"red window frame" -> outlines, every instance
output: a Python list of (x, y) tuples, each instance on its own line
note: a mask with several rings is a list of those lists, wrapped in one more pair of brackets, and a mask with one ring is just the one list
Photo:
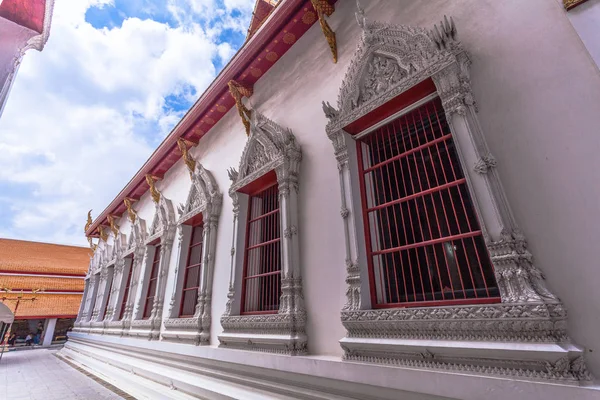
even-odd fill
[(438, 97), (378, 127), (356, 141), (372, 307), (376, 308), (493, 303), (501, 300), (478, 218), (473, 207), (465, 176), (455, 149), (452, 135)]
[(133, 269), (133, 259), (131, 259), (129, 263), (129, 270), (127, 279), (121, 304), (119, 315), (119, 320), (122, 320), (124, 316), (124, 313), (131, 285)]
[[(192, 227), (186, 262), (186, 266), (184, 272), (184, 279), (182, 289), (179, 314), (179, 317), (191, 317), (194, 315), (197, 302), (200, 283), (200, 276), (202, 269), (202, 264), (204, 237), (204, 226), (202, 222)], [(186, 296), (186, 292), (192, 291), (193, 307), (190, 313), (184, 313)], [(197, 260), (191, 260), (193, 250), (197, 247), (201, 248), (200, 249)], [(194, 286), (187, 286), (194, 283), (189, 282), (195, 269), (197, 272), (197, 278)], [(200, 232), (198, 241), (194, 242), (194, 238), (197, 230)]]
[(154, 298), (156, 294), (157, 289), (157, 285), (158, 273), (160, 262), (160, 253), (161, 245), (159, 244), (155, 246), (153, 260), (149, 277), (148, 288), (146, 295), (145, 303), (144, 308), (143, 315), (142, 319), (148, 319), (151, 315)]
[(249, 193), (245, 243), (244, 265), (242, 278), (241, 315), (266, 314), (274, 314), (278, 312), (281, 292), (281, 253), (280, 210), (278, 185), (274, 173), (270, 180), (264, 181), (260, 187)]
[(108, 297), (105, 306), (103, 310), (102, 316), (102, 320), (103, 322), (106, 317), (106, 314), (108, 306), (109, 306), (112, 294), (112, 291), (114, 283), (114, 267), (110, 267), (112, 268), (112, 274), (110, 287), (108, 293)]

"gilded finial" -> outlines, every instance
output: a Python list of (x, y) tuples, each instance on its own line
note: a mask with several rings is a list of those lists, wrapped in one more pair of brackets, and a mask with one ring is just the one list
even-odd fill
[(145, 177), (150, 189), (151, 195), (152, 198), (155, 203), (158, 203), (160, 200), (160, 192), (156, 188), (155, 184), (157, 180), (157, 178), (150, 174), (147, 174)]
[(245, 87), (234, 80), (230, 80), (228, 83), (229, 91), (231, 95), (235, 101), (238, 112), (241, 118), (246, 131), (247, 136), (251, 135), (250, 134), (250, 126), (251, 112), (243, 103), (241, 98), (245, 97), (249, 98), (253, 93), (253, 89)]
[(88, 212), (87, 217), (87, 221), (84, 228), (84, 233), (87, 232), (87, 231), (92, 224), (93, 220), (92, 222), (91, 212), (92, 210), (91, 208)]
[(132, 205), (135, 200), (135, 199), (130, 198), (126, 197), (125, 199), (124, 197), (124, 203), (127, 209), (128, 215), (128, 216), (131, 222), (134, 223), (137, 215), (136, 214), (135, 210), (133, 209)]
[(108, 237), (108, 235), (104, 229), (104, 225), (99, 225), (98, 228), (99, 235), (101, 240), (105, 242), (107, 241)]
[(108, 221), (110, 225), (110, 228), (115, 238), (117, 238), (119, 231), (119, 226), (115, 221), (115, 216), (109, 214), (107, 217)]
[(323, 33), (330, 48), (332, 54), (333, 62), (337, 64), (337, 45), (335, 32), (331, 28), (324, 16), (330, 16), (335, 11), (334, 6), (330, 4), (327, 0), (311, 0), (313, 7), (317, 12), (318, 17), (321, 27)]
[(189, 170), (190, 176), (191, 178), (195, 169), (196, 163), (196, 162), (189, 153), (188, 147), (188, 143), (185, 139), (181, 138), (180, 138), (178, 139), (177, 140), (177, 144), (182, 154), (182, 157), (185, 163)]

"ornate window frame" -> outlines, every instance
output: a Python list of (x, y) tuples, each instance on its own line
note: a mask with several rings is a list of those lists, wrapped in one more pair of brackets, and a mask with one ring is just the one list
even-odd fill
[[(211, 304), (213, 275), (215, 260), (218, 220), (220, 215), (223, 197), (212, 174), (196, 161), (194, 168), (190, 170), (192, 184), (185, 204), (181, 204), (178, 208), (179, 218), (177, 222), (178, 234), (178, 246), (177, 250), (178, 258), (175, 270), (172, 294), (162, 336), (164, 340), (186, 341), (199, 345), (210, 345)], [(184, 223), (200, 215), (202, 216), (203, 230), (202, 261), (200, 269), (198, 296), (194, 316), (189, 318), (179, 318), (179, 311), (182, 298), (182, 292), (188, 255), (188, 249), (193, 227)]]
[[(114, 288), (117, 292), (113, 308), (113, 313), (110, 320), (106, 324), (105, 333), (119, 335), (127, 335), (129, 330), (133, 313), (133, 306), (135, 299), (137, 284), (143, 263), (145, 250), (145, 242), (147, 234), (146, 223), (144, 219), (137, 217), (134, 213), (129, 216), (131, 222), (131, 230), (127, 241), (125, 241), (125, 235), (120, 236), (123, 240), (122, 243), (127, 243), (117, 261), (120, 265), (120, 280)], [(131, 286), (127, 298), (123, 298), (124, 294), (126, 282), (130, 269), (133, 269)], [(121, 308), (122, 302), (125, 302), (125, 306), (123, 318), (119, 320), (119, 313)]]
[[(251, 110), (250, 133), (241, 158), (238, 171), (232, 168), (228, 171), (232, 184), (228, 192), (233, 202), (233, 231), (229, 290), (226, 310), (221, 318), (221, 324), (225, 330), (219, 335), (220, 347), (254, 350), (293, 355), (306, 354), (307, 338), (305, 332), (306, 313), (303, 298), (298, 236), (298, 187), (300, 162), (302, 157), (301, 149), (291, 130), (281, 127), (258, 112)], [(249, 315), (240, 315), (242, 281), (248, 201), (248, 196), (238, 191), (271, 171), (275, 171), (279, 190), (282, 240), (282, 285), (279, 311), (275, 314)]]
[[(341, 193), (341, 210), (346, 240), (347, 302), (341, 311), (341, 320), (348, 333), (340, 342), (346, 360), (374, 362), (404, 366), (571, 382), (590, 379), (585, 367), (582, 349), (572, 344), (566, 333), (566, 312), (560, 300), (547, 289), (542, 273), (534, 264), (523, 234), (519, 231), (503, 190), (496, 167), (477, 118), (477, 110), (471, 90), (468, 54), (457, 40), (454, 22), (444, 17), (440, 30), (437, 25), (430, 31), (422, 28), (367, 21), (359, 5), (357, 20), (363, 33), (340, 90), (336, 109), (324, 101), (323, 108), (328, 121), (326, 132), (332, 142), (338, 165)], [(355, 140), (344, 128), (426, 79), (432, 79), (442, 102), (491, 259), (501, 296), (501, 304), (371, 309), (367, 265)], [(396, 70), (382, 70), (366, 79), (367, 74), (377, 68), (375, 56), (388, 58), (397, 66)]]
[[(140, 271), (133, 312), (129, 336), (147, 337), (151, 340), (159, 340), (167, 274), (169, 266), (172, 246), (176, 230), (174, 209), (171, 201), (156, 191), (158, 199), (153, 198), (155, 205), (155, 215), (148, 236), (145, 240), (145, 255), (143, 267)], [(142, 319), (145, 298), (148, 287), (150, 270), (154, 258), (155, 246), (158, 241), (160, 245), (160, 258), (156, 292), (153, 303), (151, 315), (148, 319)]]
[(120, 303), (122, 292), (120, 289), (123, 281), (123, 273), (128, 271), (129, 266), (123, 255), (127, 249), (127, 242), (125, 234), (116, 231), (116, 235), (113, 231), (113, 246), (111, 258), (108, 265), (113, 267), (112, 282), (108, 284), (111, 292), (107, 292), (106, 308), (105, 317), (103, 321), (103, 333), (116, 333), (121, 334), (123, 325), (116, 320), (118, 316), (115, 311)]

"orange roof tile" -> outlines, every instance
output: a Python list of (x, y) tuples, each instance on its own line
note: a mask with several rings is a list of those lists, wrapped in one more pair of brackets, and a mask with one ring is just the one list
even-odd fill
[[(79, 310), (80, 303), (82, 298), (82, 294), (38, 294), (35, 301), (27, 301), (23, 300), (19, 304), (16, 315), (17, 318), (30, 317), (72, 316), (76, 316)], [(10, 293), (6, 294), (0, 294), (0, 301), (3, 301), (13, 312), (16, 304), (16, 299), (19, 294), (15, 293)], [(32, 293), (24, 293), (23, 298), (32, 298)]]
[(9, 272), (45, 273), (50, 274), (83, 275), (87, 272), (89, 264), (91, 252), (89, 248), (63, 245), (7, 239), (0, 239), (0, 271)]
[(7, 288), (14, 290), (32, 290), (39, 289), (55, 291), (76, 291), (83, 292), (84, 288), (84, 280), (80, 278), (53, 278), (30, 276), (0, 275), (0, 289)]

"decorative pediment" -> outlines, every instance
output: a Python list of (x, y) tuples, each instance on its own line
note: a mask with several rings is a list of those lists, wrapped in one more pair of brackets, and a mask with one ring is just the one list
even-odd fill
[(174, 235), (175, 221), (175, 212), (171, 200), (167, 199), (162, 194), (155, 204), (155, 214), (150, 229), (148, 238), (146, 239), (146, 243), (153, 241), (158, 237), (170, 239), (172, 240)]
[(111, 264), (115, 264), (118, 258), (120, 258), (126, 249), (126, 237), (122, 232), (117, 232), (116, 236), (113, 241), (112, 250), (109, 259)]
[(127, 247), (127, 252), (131, 251), (140, 246), (143, 246), (147, 236), (146, 223), (144, 219), (136, 217), (134, 221), (131, 226), (131, 231), (128, 238)]
[(192, 176), (192, 184), (186, 202), (179, 211), (179, 224), (200, 213), (204, 213), (205, 221), (211, 217), (219, 217), (222, 200), (222, 196), (218, 188), (216, 181), (210, 172), (199, 163), (197, 161)]
[(358, 46), (345, 76), (338, 95), (337, 110), (324, 102), (324, 111), (335, 127), (341, 128), (371, 111), (454, 62), (458, 53), (463, 52), (461, 44), (456, 39), (456, 29), (453, 20), (445, 17), (440, 25), (441, 29), (436, 25), (432, 31), (424, 28), (367, 21), (361, 9), (358, 10), (357, 19), (363, 30)]
[[(251, 121), (250, 134), (242, 155), (238, 171), (233, 170), (229, 173), (233, 181), (232, 190), (237, 190), (268, 172), (275, 169), (290, 160), (299, 160), (301, 156), (300, 148), (291, 130), (282, 127), (267, 118), (253, 109)], [(296, 174), (297, 172), (297, 163), (292, 163)]]

